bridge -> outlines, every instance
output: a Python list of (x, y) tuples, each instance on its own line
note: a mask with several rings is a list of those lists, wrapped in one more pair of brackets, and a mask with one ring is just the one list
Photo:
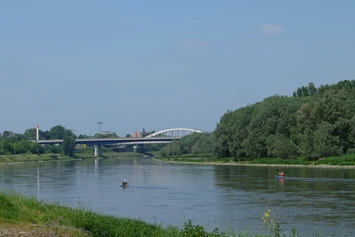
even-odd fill
[[(195, 129), (185, 128), (170, 128), (172, 129), (167, 129), (156, 132), (145, 137), (139, 138), (101, 138), (79, 139), (75, 140), (76, 144), (94, 145), (95, 149), (95, 156), (102, 156), (102, 150), (101, 152), (102, 145), (116, 144), (127, 145), (149, 144), (156, 143), (169, 143), (174, 140), (179, 140), (183, 137), (190, 134), (195, 133), (203, 133), (203, 131)], [(62, 144), (63, 139), (55, 139), (53, 140), (35, 140), (32, 142), (36, 142), (42, 145), (47, 145)]]

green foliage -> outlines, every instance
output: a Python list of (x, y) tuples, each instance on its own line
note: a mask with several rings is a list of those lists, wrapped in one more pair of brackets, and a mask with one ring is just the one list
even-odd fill
[[(63, 146), (53, 145), (46, 145), (45, 147), (44, 145), (45, 153), (52, 153), (57, 154), (64, 153), (63, 150)], [(34, 144), (36, 144), (35, 142)]]
[(275, 157), (289, 158), (290, 157), (295, 156), (297, 152), (297, 148), (291, 139), (288, 138), (284, 136), (280, 136), (273, 135), (269, 136), (267, 144), (268, 156)]
[(234, 111), (227, 111), (221, 118), (215, 130), (210, 134), (193, 134), (185, 137), (164, 147), (160, 152), (160, 156), (182, 156), (186, 154), (194, 155), (212, 153), (216, 157), (231, 157), (238, 161), (266, 157), (272, 158), (277, 157), (288, 159), (301, 156), (311, 160), (316, 160), (320, 158), (354, 153), (355, 147), (355, 80), (351, 81), (345, 80), (333, 85), (323, 85), (318, 88), (311, 82), (306, 86), (299, 87), (292, 97), (273, 95), (260, 102), (240, 108)]
[(218, 157), (234, 157), (238, 160), (243, 158), (276, 157), (289, 158), (301, 156), (313, 159), (330, 156), (337, 156), (345, 154), (355, 148), (355, 81), (342, 81), (334, 85), (327, 85), (316, 88), (313, 82), (306, 87), (300, 87), (294, 92), (292, 97), (274, 95), (261, 102), (228, 112), (222, 116), (214, 132), (215, 139), (214, 154)]
[(180, 156), (186, 154), (192, 154), (196, 155), (200, 154), (211, 153), (213, 152), (213, 147), (215, 143), (213, 135), (208, 133), (193, 133), (189, 135), (184, 137), (179, 141), (174, 141), (170, 143), (163, 148), (161, 149), (160, 154), (162, 156)]
[(64, 137), (72, 137), (76, 138), (76, 136), (71, 130), (67, 129), (64, 127), (60, 125), (58, 125), (51, 128), (48, 133), (49, 135), (49, 139), (64, 139)]
[(146, 152), (152, 152), (159, 151), (165, 147), (167, 145), (165, 144), (145, 144), (145, 148)]
[[(36, 128), (30, 128), (26, 130), (22, 136), (23, 139), (28, 140), (36, 140)], [(42, 131), (40, 128), (39, 131), (39, 137), (40, 141), (42, 139), (49, 139), (49, 132), (47, 131)]]
[[(185, 224), (185, 228), (181, 230), (172, 226), (165, 227), (155, 224), (149, 224), (139, 220), (110, 216), (106, 216), (92, 211), (88, 208), (83, 207), (71, 208), (36, 200), (35, 198), (24, 198), (16, 194), (7, 194), (0, 192), (0, 221), (3, 223), (10, 222), (15, 220), (19, 222), (21, 226), (26, 223), (34, 223), (37, 225), (44, 225), (57, 230), (61, 227), (66, 230), (77, 230), (88, 234), (91, 236), (103, 237), (110, 236), (121, 236), (125, 237), (138, 236), (147, 236), (164, 237), (168, 236), (175, 237), (191, 236), (222, 237), (227, 236), (215, 229), (211, 234), (205, 231), (203, 227), (199, 225), (193, 225), (191, 221)], [(57, 236), (78, 236), (74, 235), (61, 234)]]
[(0, 193), (0, 217), (2, 217), (8, 219), (16, 219), (19, 214), (19, 210), (18, 209), (11, 201), (9, 197)]
[(31, 143), (30, 146), (30, 152), (33, 154), (41, 154), (45, 153), (45, 151), (44, 147), (37, 143)]
[(98, 138), (119, 138), (119, 137), (116, 133), (102, 134), (98, 133), (93, 137)]
[(82, 134), (81, 134), (77, 137), (80, 139), (85, 139), (92, 138), (90, 136)]
[(27, 129), (23, 135), (14, 133), (10, 131), (4, 131), (1, 139), (0, 140), (0, 155), (32, 154), (36, 154), (53, 153), (58, 154), (63, 152), (69, 156), (73, 156), (75, 148), (75, 141), (76, 135), (70, 130), (62, 126), (58, 125), (51, 128), (50, 131), (43, 131), (39, 130), (40, 139), (64, 139), (62, 146), (50, 145), (42, 146), (35, 142), (30, 142), (36, 138), (36, 129), (34, 128)]
[(65, 136), (63, 140), (62, 147), (63, 145), (63, 151), (64, 155), (71, 157), (75, 156), (74, 155), (75, 148), (76, 144), (75, 139), (73, 136)]
[(222, 237), (226, 236), (223, 232), (219, 232), (219, 231), (216, 227), (212, 233), (207, 233), (209, 232), (205, 231), (204, 227), (200, 225), (193, 225), (191, 220), (188, 220), (187, 224), (185, 221), (184, 226), (184, 227), (179, 233), (179, 237)]
[(12, 154), (12, 146), (8, 138), (7, 137), (3, 137), (0, 141), (1, 145), (0, 143), (1, 148), (0, 153), (3, 154)]

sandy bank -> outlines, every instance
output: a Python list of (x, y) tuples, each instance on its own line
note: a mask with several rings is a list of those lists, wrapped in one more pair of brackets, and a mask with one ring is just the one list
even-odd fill
[(327, 165), (311, 165), (291, 164), (250, 164), (246, 163), (230, 162), (223, 163), (215, 162), (200, 162), (176, 161), (164, 160), (156, 159), (154, 160), (160, 161), (174, 163), (186, 164), (205, 165), (215, 165), (244, 166), (260, 166), (279, 167), (296, 167), (315, 168), (330, 168), (349, 169), (355, 169), (355, 166), (347, 166)]

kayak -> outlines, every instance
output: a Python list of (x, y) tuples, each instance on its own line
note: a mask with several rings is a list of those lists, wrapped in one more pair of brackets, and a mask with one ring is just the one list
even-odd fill
[(128, 187), (130, 185), (128, 183), (124, 185), (122, 184), (120, 184), (120, 187)]
[(286, 177), (287, 176), (275, 175), (275, 178), (279, 178), (282, 179)]

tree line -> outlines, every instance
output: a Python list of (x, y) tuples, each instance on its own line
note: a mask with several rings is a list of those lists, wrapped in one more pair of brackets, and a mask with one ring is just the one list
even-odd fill
[(78, 136), (75, 135), (72, 130), (68, 129), (61, 125), (57, 125), (46, 131), (39, 129), (39, 139), (42, 140), (59, 139), (63, 139), (63, 143), (59, 146), (55, 145), (50, 145), (42, 146), (35, 142), (32, 142), (32, 140), (36, 140), (36, 128), (32, 128), (28, 129), (22, 134), (18, 134), (11, 131), (5, 131), (1, 134), (0, 132), (0, 155), (25, 154), (37, 154), (52, 153), (59, 154), (61, 153), (68, 156), (74, 156), (75, 149), (76, 145), (75, 143), (75, 139), (80, 138), (111, 138), (118, 137), (115, 133), (107, 134), (100, 134), (98, 133), (93, 136), (88, 136), (82, 134)]
[[(97, 133), (93, 136), (82, 134), (78, 136), (75, 135), (72, 130), (68, 129), (61, 125), (57, 125), (46, 131), (39, 129), (39, 140), (46, 140), (59, 139), (64, 141), (61, 145), (47, 145), (43, 146), (31, 141), (36, 140), (36, 128), (29, 128), (22, 134), (15, 133), (11, 131), (5, 131), (0, 134), (0, 155), (33, 154), (42, 154), (46, 153), (63, 154), (69, 156), (74, 156), (74, 152), (79, 153), (93, 152), (93, 147), (76, 147), (75, 139), (100, 138), (120, 138), (116, 133), (112, 132), (106, 134), (102, 133)], [(145, 146), (147, 151), (158, 151), (164, 146), (161, 144), (149, 144)], [(142, 137), (146, 137), (156, 131), (145, 132), (143, 128)], [(111, 151), (115, 151), (115, 147), (110, 146), (105, 148)], [(129, 133), (125, 137), (132, 137)], [(126, 151), (132, 150), (131, 148)]]
[(68, 156), (72, 156), (74, 155), (76, 135), (69, 129), (67, 129), (60, 125), (58, 125), (53, 127), (48, 131), (39, 130), (39, 139), (63, 139), (63, 143), (62, 146), (58, 146), (54, 145), (43, 146), (37, 143), (31, 141), (36, 139), (36, 128), (32, 128), (28, 129), (22, 134), (13, 133), (12, 131), (4, 131), (0, 136), (0, 155), (23, 154), (34, 154), (55, 153), (57, 154), (62, 153)]
[(231, 111), (227, 111), (221, 118), (214, 131), (207, 134), (195, 134), (184, 137), (179, 141), (173, 142), (161, 150), (161, 155), (204, 154), (209, 153), (217, 157), (232, 157), (236, 159), (278, 157), (286, 158), (299, 157), (305, 157), (311, 159), (355, 153), (355, 80), (345, 80), (332, 85), (322, 85), (318, 88), (311, 82), (306, 86), (299, 87), (291, 96), (282, 96), (276, 95), (266, 98), (260, 102)]

